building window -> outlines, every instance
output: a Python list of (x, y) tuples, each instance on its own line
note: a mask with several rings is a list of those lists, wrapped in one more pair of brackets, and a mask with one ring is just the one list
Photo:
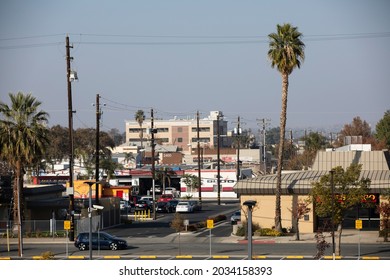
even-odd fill
[[(199, 127), (199, 132), (210, 132), (210, 127)], [(192, 127), (192, 132), (197, 132), (197, 127)]]
[(184, 142), (183, 141), (183, 138), (179, 137), (178, 139), (177, 137), (177, 141), (180, 143)]
[(181, 133), (182, 131), (183, 133), (183, 128), (182, 127), (178, 127), (177, 130), (177, 132)]
[[(206, 137), (202, 137), (204, 138), (199, 138), (200, 143), (201, 142), (208, 143), (210, 142), (210, 138)], [(193, 142), (197, 142), (198, 140), (198, 139), (194, 137), (190, 140)]]

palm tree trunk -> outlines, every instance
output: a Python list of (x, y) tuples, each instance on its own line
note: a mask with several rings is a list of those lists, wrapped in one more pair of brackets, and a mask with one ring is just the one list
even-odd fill
[(22, 208), (23, 202), (22, 204), (23, 198), (22, 194), (23, 186), (23, 174), (22, 170), (21, 163), (19, 160), (16, 164), (15, 176), (14, 183), (13, 199), (14, 203), (13, 210), (13, 227), (14, 231), (17, 230), (18, 236), (18, 254), (21, 258), (23, 254), (22, 228)]
[(288, 82), (288, 73), (282, 73), (282, 106), (280, 118), (280, 137), (278, 155), (277, 181), (277, 184), (275, 193), (276, 197), (275, 210), (275, 230), (282, 232), (281, 209), (281, 175), (283, 164), (284, 142), (285, 136), (286, 118), (287, 108)]

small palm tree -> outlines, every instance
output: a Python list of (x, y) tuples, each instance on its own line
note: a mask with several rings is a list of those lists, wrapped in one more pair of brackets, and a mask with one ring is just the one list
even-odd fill
[(41, 103), (34, 98), (31, 94), (24, 94), (20, 92), (16, 94), (10, 93), (11, 107), (0, 101), (0, 136), (1, 158), (7, 161), (11, 166), (14, 172), (13, 197), (14, 204), (13, 211), (13, 215), (14, 223), (18, 223), (19, 245), (19, 253), (21, 256), (21, 235), (22, 207), (23, 199), (22, 195), (23, 185), (23, 176), (25, 168), (42, 158), (42, 156), (48, 143), (48, 130), (46, 126), (48, 115), (46, 112), (39, 110)]
[(143, 146), (143, 130), (142, 125), (145, 119), (145, 115), (143, 110), (137, 110), (135, 114), (135, 119), (138, 123), (140, 127), (140, 131), (139, 134), (141, 145), (141, 149)]
[(268, 57), (271, 61), (272, 68), (276, 67), (281, 74), (282, 78), (282, 105), (280, 117), (280, 137), (278, 155), (277, 180), (276, 193), (275, 220), (275, 229), (282, 233), (281, 214), (281, 173), (283, 161), (284, 144), (286, 123), (287, 103), (289, 80), (289, 76), (296, 67), (300, 68), (301, 62), (305, 59), (304, 50), (305, 45), (301, 40), (302, 34), (298, 31), (297, 27), (294, 27), (289, 24), (285, 24), (283, 25), (277, 25), (277, 32), (268, 35), (270, 41), (269, 46)]

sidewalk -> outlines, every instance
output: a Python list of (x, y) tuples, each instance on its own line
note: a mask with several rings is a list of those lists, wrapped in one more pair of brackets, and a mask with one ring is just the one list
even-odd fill
[[(350, 229), (352, 230), (343, 230), (341, 238), (341, 243), (370, 244), (376, 244), (381, 243), (390, 245), (390, 242), (384, 242), (383, 237), (379, 237), (378, 231), (361, 231)], [(296, 240), (296, 235), (275, 237), (269, 236), (252, 236), (252, 242), (256, 244), (263, 243), (316, 243), (315, 233), (300, 233), (300, 240)], [(63, 237), (49, 237), (47, 238), (23, 238), (23, 243), (27, 244), (30, 243), (60, 243), (65, 244), (67, 241), (72, 247), (74, 243)], [(232, 235), (227, 237), (213, 237), (214, 242), (221, 243), (247, 243), (244, 237)], [(132, 237), (133, 241), (136, 239), (141, 243), (143, 239), (146, 242), (174, 242), (176, 234), (172, 234), (162, 238), (138, 237)], [(202, 232), (182, 232), (182, 236), (183, 242), (186, 238), (202, 238), (196, 236)], [(327, 232), (324, 233), (326, 241), (331, 244), (332, 242), (331, 234)], [(17, 244), (19, 239), (10, 237), (9, 242), (11, 244)], [(0, 244), (7, 244), (7, 238), (0, 238)], [(336, 233), (335, 239), (337, 243), (337, 231)]]
[[(390, 242), (387, 243), (383, 241), (383, 237), (379, 237), (379, 233), (376, 231), (361, 231), (350, 229), (352, 230), (343, 230), (341, 238), (341, 243), (356, 243), (374, 244), (381, 243), (390, 245)], [(273, 237), (269, 236), (253, 236), (252, 239), (253, 243), (312, 243), (316, 243), (317, 241), (315, 238), (315, 233), (300, 233), (300, 239), (296, 240), (296, 235), (288, 236)], [(237, 242), (240, 243), (245, 243), (248, 241), (243, 238), (245, 237), (231, 235), (230, 237), (224, 238), (224, 240), (220, 240), (220, 242), (225, 243)], [(324, 232), (325, 239), (328, 243), (332, 243), (332, 238), (330, 232)], [(335, 232), (335, 239), (337, 243), (337, 239), (337, 232)]]

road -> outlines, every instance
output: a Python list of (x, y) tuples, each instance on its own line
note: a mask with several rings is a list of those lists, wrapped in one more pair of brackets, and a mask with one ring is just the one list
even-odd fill
[[(177, 233), (169, 226), (174, 214), (158, 214), (157, 220), (153, 221), (136, 222), (129, 224), (124, 224), (114, 228), (104, 229), (107, 232), (127, 240), (129, 245), (128, 249), (119, 251), (93, 250), (93, 258), (101, 258), (105, 256), (120, 256), (121, 258), (136, 259), (142, 256), (151, 256), (163, 259), (172, 259), (178, 256), (190, 256), (196, 259), (207, 259), (217, 257), (227, 257), (231, 259), (247, 259), (248, 245), (243, 242), (237, 242), (237, 239), (231, 238), (232, 226), (229, 220), (216, 224), (214, 228), (201, 230), (197, 232)], [(259, 243), (253, 242), (253, 256), (258, 256), (269, 259), (282, 259), (290, 256), (297, 256), (312, 260), (316, 252), (316, 243), (285, 243), (265, 242)], [(23, 248), (23, 258), (38, 256), (47, 251), (53, 252), (56, 258), (62, 259), (71, 256), (82, 256), (88, 259), (89, 251), (81, 252), (65, 239), (47, 240), (50, 242), (41, 242), (37, 239), (34, 243), (26, 242)], [(357, 259), (363, 256), (367, 257), (374, 256), (384, 259), (390, 259), (390, 248), (388, 244), (360, 244), (360, 250), (357, 244), (348, 243), (341, 246), (341, 251), (344, 259)], [(237, 201), (229, 201), (219, 205), (214, 201), (204, 202), (203, 210), (197, 213), (183, 214), (184, 219), (188, 219), (190, 224), (205, 220), (216, 215), (224, 214), (228, 217), (240, 207)], [(3, 243), (0, 248), (0, 257), (8, 256), (17, 257), (17, 244), (11, 244), (11, 252), (7, 251)], [(331, 248), (328, 248), (324, 255), (331, 255)]]

